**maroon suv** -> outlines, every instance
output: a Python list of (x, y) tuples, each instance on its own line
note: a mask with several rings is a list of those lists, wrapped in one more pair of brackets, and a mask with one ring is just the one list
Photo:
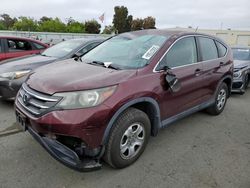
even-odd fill
[(221, 113), (231, 92), (233, 72), (233, 62), (230, 48), (218, 38), (202, 34), (177, 31), (161, 30), (144, 30), (121, 34), (113, 37), (99, 45), (77, 61), (72, 60), (51, 64), (38, 69), (29, 77), (20, 90), (15, 103), (17, 120), (22, 127), (30, 132), (34, 137), (52, 156), (64, 164), (74, 169), (85, 171), (102, 167), (99, 162), (101, 158), (113, 167), (118, 168), (126, 167), (136, 161), (144, 150), (151, 135), (156, 136), (159, 130), (173, 122), (198, 111), (205, 109), (212, 115), (217, 115)]

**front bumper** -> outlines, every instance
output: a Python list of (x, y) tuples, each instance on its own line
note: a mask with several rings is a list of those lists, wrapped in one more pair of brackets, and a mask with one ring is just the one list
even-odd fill
[(22, 78), (14, 80), (12, 80), (0, 78), (0, 97), (2, 97), (4, 99), (11, 99), (16, 97), (17, 93), (21, 86), (24, 81), (25, 81), (26, 77), (22, 77)]
[(99, 159), (88, 159), (90, 158), (80, 159), (79, 157), (75, 152), (66, 146), (62, 144), (56, 140), (46, 137), (43, 137), (38, 134), (30, 127), (26, 128), (32, 136), (45, 148), (50, 155), (63, 164), (75, 170), (76, 170), (85, 172), (99, 169), (103, 166), (99, 163)]
[(245, 88), (244, 77), (242, 76), (238, 78), (234, 78), (233, 81), (232, 88), (232, 92), (236, 93), (240, 93), (245, 92)]
[[(101, 168), (99, 161), (102, 156), (104, 152), (104, 148), (101, 143), (106, 126), (107, 117), (110, 110), (107, 106), (103, 105), (87, 109), (66, 110), (52, 111), (40, 117), (35, 117), (30, 114), (16, 101), (15, 105), (17, 118), (21, 114), (22, 117), (25, 117), (27, 125), (26, 128), (35, 139), (56, 159), (65, 165), (73, 169), (80, 171), (86, 171), (95, 170)], [(66, 143), (61, 141), (60, 138), (72, 139), (77, 139), (77, 147), (71, 147)], [(79, 147), (79, 142), (84, 146)]]

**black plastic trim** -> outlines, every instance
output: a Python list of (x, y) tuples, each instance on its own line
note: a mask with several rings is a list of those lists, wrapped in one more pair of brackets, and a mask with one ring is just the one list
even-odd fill
[(32, 136), (45, 148), (50, 155), (60, 162), (68, 167), (78, 171), (85, 172), (101, 169), (102, 165), (102, 164), (99, 163), (99, 159), (94, 159), (88, 158), (80, 159), (78, 155), (72, 150), (66, 146), (62, 144), (56, 140), (41, 136), (37, 133), (30, 127), (27, 127), (27, 129)]

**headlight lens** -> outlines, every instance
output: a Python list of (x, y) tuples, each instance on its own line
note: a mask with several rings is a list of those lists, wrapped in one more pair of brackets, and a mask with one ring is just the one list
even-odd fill
[(28, 74), (31, 70), (23, 70), (21, 71), (9, 72), (0, 74), (0, 77), (10, 79), (10, 80), (13, 79), (17, 79), (22, 77)]
[(241, 70), (235, 70), (234, 75), (233, 73), (234, 78), (239, 78), (241, 76), (242, 72)]
[(57, 105), (57, 107), (60, 107), (66, 109), (70, 109), (85, 108), (97, 106), (103, 102), (113, 94), (116, 88), (116, 86), (113, 86), (109, 87), (97, 89), (82, 91), (71, 92), (57, 93), (54, 96), (62, 97), (63, 98)]

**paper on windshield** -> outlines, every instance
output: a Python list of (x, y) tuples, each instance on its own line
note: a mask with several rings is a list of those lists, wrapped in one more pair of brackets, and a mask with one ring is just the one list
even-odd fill
[(156, 45), (154, 45), (141, 57), (144, 59), (148, 60), (157, 52), (160, 47)]

